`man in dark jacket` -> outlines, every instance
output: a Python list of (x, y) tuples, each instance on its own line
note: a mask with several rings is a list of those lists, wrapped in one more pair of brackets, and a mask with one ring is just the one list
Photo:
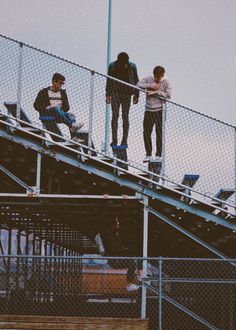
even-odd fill
[[(138, 103), (139, 94), (138, 90), (130, 87), (117, 81), (108, 78), (106, 86), (106, 103), (109, 104), (111, 103), (112, 113), (112, 121), (111, 125), (112, 129), (112, 141), (111, 146), (117, 146), (117, 134), (119, 113), (120, 105), (122, 108), (123, 130), (123, 138), (121, 144), (123, 145), (127, 145), (129, 126), (129, 111), (131, 103), (131, 97), (133, 94), (133, 103), (136, 104)], [(108, 75), (115, 78), (135, 86), (139, 80), (138, 78), (136, 64), (129, 62), (129, 57), (127, 53), (121, 52), (123, 53), (118, 54), (117, 59), (115, 62), (110, 63), (108, 70)]]
[(65, 84), (65, 77), (59, 73), (55, 73), (52, 78), (52, 86), (40, 90), (38, 94), (34, 103), (34, 108), (38, 111), (40, 115), (40, 119), (45, 125), (47, 129), (57, 134), (60, 134), (57, 127), (56, 123), (62, 123), (66, 124), (69, 128), (73, 140), (77, 142), (82, 142), (75, 136), (77, 131), (83, 126), (83, 123), (77, 123), (74, 115), (68, 112), (70, 108), (66, 91), (60, 87)]
[[(127, 256), (128, 252), (128, 248), (126, 245), (125, 239), (120, 229), (120, 225), (118, 216), (113, 217), (104, 230), (100, 232), (100, 237), (103, 248), (103, 254), (110, 257)], [(135, 284), (136, 280), (137, 280), (135, 272), (137, 267), (136, 268), (136, 263), (134, 259), (126, 258), (128, 259), (109, 259), (109, 265), (111, 268), (118, 269), (127, 268), (126, 281), (127, 279), (127, 288), (126, 286), (127, 291), (135, 291), (139, 289), (139, 285)]]

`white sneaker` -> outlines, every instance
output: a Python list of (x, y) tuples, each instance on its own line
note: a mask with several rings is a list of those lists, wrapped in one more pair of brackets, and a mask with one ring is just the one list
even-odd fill
[(150, 156), (146, 155), (143, 161), (144, 162), (148, 162), (152, 160), (152, 156)]
[(84, 142), (84, 140), (79, 138), (75, 136), (72, 138), (70, 139), (75, 142), (80, 143)]
[(160, 156), (156, 156), (152, 159), (157, 162), (162, 162), (162, 158)]
[(72, 133), (76, 133), (78, 130), (84, 126), (84, 123), (80, 122), (76, 123), (73, 123), (70, 129)]
[(140, 286), (133, 283), (132, 283), (128, 285), (127, 284), (126, 290), (129, 292), (133, 291), (137, 291), (140, 287)]

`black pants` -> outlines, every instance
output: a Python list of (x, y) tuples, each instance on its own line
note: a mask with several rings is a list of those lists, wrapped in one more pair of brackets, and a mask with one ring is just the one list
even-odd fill
[(160, 111), (145, 111), (144, 119), (143, 124), (143, 135), (145, 148), (146, 152), (146, 155), (151, 156), (152, 152), (152, 143), (151, 136), (153, 129), (153, 128), (155, 124), (156, 136), (156, 156), (161, 156), (162, 150), (162, 110), (158, 110)]
[(131, 101), (131, 95), (115, 95), (111, 97), (112, 117), (111, 127), (112, 129), (112, 139), (113, 143), (117, 144), (117, 137), (118, 123), (120, 105), (122, 107), (122, 111), (123, 129), (123, 143), (125, 144), (127, 143), (129, 127), (129, 112)]

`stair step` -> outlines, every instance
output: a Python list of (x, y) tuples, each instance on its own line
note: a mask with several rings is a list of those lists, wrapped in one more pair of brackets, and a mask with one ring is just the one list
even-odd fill
[(0, 120), (7, 121), (8, 117), (2, 113), (0, 113)]
[[(87, 164), (104, 169), (111, 171), (113, 171), (113, 167), (109, 165), (112, 164), (113, 160), (110, 158), (96, 156), (92, 158), (88, 158), (86, 161)], [(103, 163), (99, 162), (99, 160), (103, 161)]]
[(179, 192), (183, 192), (189, 189), (184, 187), (183, 187), (176, 185), (172, 187), (173, 189), (179, 191)]
[(131, 172), (122, 172), (122, 169), (118, 171), (120, 172), (119, 175), (119, 176), (125, 179), (137, 182), (139, 179), (140, 178), (138, 178)]
[(209, 212), (213, 212), (216, 208), (213, 204), (206, 204), (200, 201), (194, 201), (191, 203), (191, 207), (192, 205), (195, 209), (196, 208)]
[(78, 145), (75, 144), (71, 142), (56, 142), (60, 144), (59, 145), (54, 143), (55, 142), (47, 142), (47, 144), (48, 146), (57, 148), (57, 147), (61, 148), (59, 147), (71, 147), (69, 148), (73, 147), (71, 148), (75, 147), (78, 148)]
[(232, 196), (235, 192), (235, 190), (233, 189), (223, 189), (223, 188), (214, 196), (217, 198), (223, 200), (221, 201), (225, 201)]
[(33, 133), (42, 135), (43, 133), (41, 130), (33, 127), (24, 127), (23, 130), (25, 131), (32, 132)]

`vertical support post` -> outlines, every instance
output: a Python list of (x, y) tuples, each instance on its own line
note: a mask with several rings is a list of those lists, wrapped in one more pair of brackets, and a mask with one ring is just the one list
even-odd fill
[(94, 71), (91, 71), (90, 86), (90, 93), (89, 110), (89, 130), (88, 143), (88, 147), (92, 148), (92, 139), (93, 121), (93, 110), (94, 92), (94, 79), (95, 75)]
[[(16, 235), (16, 254), (19, 256), (21, 253), (20, 242), (21, 244), (21, 228), (18, 227), (18, 229)], [(19, 285), (20, 271), (20, 265), (21, 259), (19, 258), (17, 258), (16, 263), (16, 286), (18, 289)]]
[(28, 274), (29, 268), (28, 269), (29, 261), (29, 243), (30, 245), (29, 238), (29, 231), (30, 233), (29, 227), (29, 223), (27, 223), (27, 226), (25, 231), (26, 235), (26, 239), (25, 254), (28, 257), (24, 258), (25, 262), (24, 273), (24, 282), (26, 283), (28, 278)]
[(234, 129), (234, 191), (235, 189), (234, 198), (235, 214), (236, 216), (236, 126)]
[[(3, 257), (4, 256), (4, 252), (2, 243), (1, 238), (1, 227), (0, 229), (0, 253)], [(6, 269), (6, 265), (5, 258), (3, 258), (3, 262)]]
[[(16, 118), (19, 119), (20, 119), (20, 115), (21, 97), (22, 77), (23, 59), (23, 43), (20, 43), (19, 46), (20, 46), (19, 51), (18, 69), (17, 80), (17, 101)], [(20, 123), (15, 124), (18, 126), (19, 124)]]
[(166, 117), (167, 105), (165, 104), (163, 105), (162, 116), (162, 167), (160, 175), (165, 175), (165, 170), (166, 152)]
[(40, 189), (41, 175), (41, 166), (42, 156), (38, 151), (37, 156), (37, 161), (36, 176), (36, 189), (37, 191), (35, 192), (40, 193)]
[[(112, 0), (108, 0), (108, 20), (107, 39), (107, 70), (110, 62), (111, 38), (111, 24), (112, 4)], [(104, 146), (104, 150), (106, 155), (108, 155), (109, 151), (109, 141), (110, 123), (110, 115), (109, 106), (110, 105), (106, 104), (105, 115), (105, 135), (104, 140), (105, 138)]]
[(162, 330), (162, 259), (160, 256), (159, 263), (159, 298), (158, 296), (159, 304), (159, 330)]
[(10, 292), (10, 286), (11, 270), (11, 258), (8, 256), (11, 255), (12, 245), (12, 229), (10, 229), (12, 228), (8, 229), (8, 250), (7, 255), (8, 253), (7, 264), (7, 279), (6, 292), (7, 298), (9, 298)]
[[(148, 207), (148, 198), (147, 196), (143, 196), (144, 207), (143, 220), (143, 265), (143, 277), (145, 278), (147, 274), (147, 264), (148, 246), (148, 211), (146, 207), (147, 205)], [(142, 293), (141, 312), (141, 318), (144, 319), (146, 318), (146, 295), (147, 297), (146, 288), (144, 282), (142, 282)]]
[(3, 262), (6, 270), (7, 268), (7, 262), (6, 264), (7, 259), (4, 258), (5, 251), (4, 250), (2, 240), (2, 230), (0, 226), (0, 254), (1, 254), (3, 258)]

